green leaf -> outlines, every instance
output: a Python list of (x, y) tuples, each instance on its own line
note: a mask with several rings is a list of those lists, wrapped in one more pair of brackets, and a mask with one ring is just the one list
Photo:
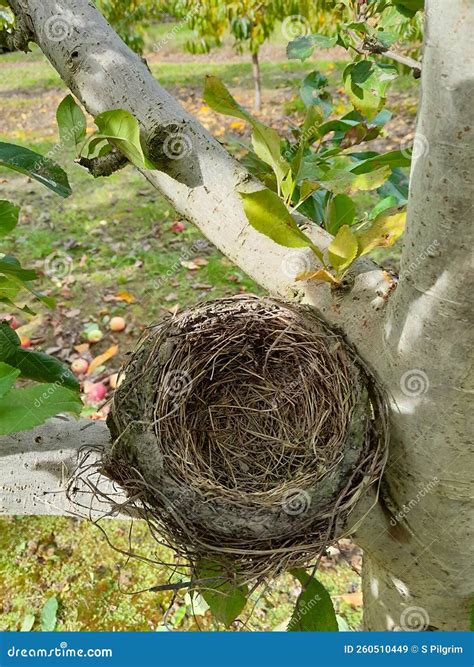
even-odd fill
[(354, 261), (357, 256), (358, 250), (358, 243), (357, 238), (348, 225), (343, 225), (338, 231), (335, 237), (328, 247), (328, 257), (331, 264), (338, 274), (343, 271)]
[(21, 288), (21, 286), (16, 282), (5, 276), (0, 275), (0, 299), (7, 299), (11, 300), (17, 295)]
[(252, 124), (256, 122), (248, 112), (235, 100), (226, 87), (217, 77), (206, 74), (204, 86), (203, 98), (209, 107), (221, 114), (239, 118)]
[(29, 632), (33, 627), (35, 620), (35, 615), (31, 613), (27, 613), (24, 617), (20, 628), (20, 632)]
[(377, 203), (371, 210), (368, 215), (369, 220), (373, 220), (380, 214), (384, 211), (390, 208), (397, 206), (398, 202), (397, 198), (392, 195), (386, 197)]
[(337, 622), (338, 626), (338, 630), (341, 632), (347, 632), (351, 630), (350, 627), (347, 622), (342, 616), (338, 615), (336, 615)]
[(8, 359), (8, 363), (13, 365), (20, 370), (22, 376), (40, 382), (52, 382), (78, 392), (80, 385), (76, 377), (65, 364), (54, 357), (42, 352), (33, 350), (20, 348), (16, 350), (15, 354)]
[(359, 252), (360, 257), (366, 254), (376, 247), (391, 247), (403, 233), (405, 228), (406, 218), (406, 211), (401, 211), (397, 208), (389, 209), (381, 214), (364, 230), (357, 233)]
[(215, 76), (206, 76), (203, 97), (209, 107), (222, 114), (242, 119), (250, 123), (253, 129), (252, 136), (252, 142), (255, 152), (259, 158), (272, 167), (280, 188), (282, 182), (290, 167), (281, 155), (281, 140), (277, 132), (254, 119), (244, 108), (240, 106), (227, 89), (225, 85)]
[(14, 330), (9, 326), (7, 322), (0, 322), (0, 360), (7, 363), (20, 371), (22, 376), (40, 382), (51, 382), (78, 392), (80, 386), (76, 377), (65, 364), (54, 357), (38, 351), (26, 349), (22, 349), (20, 339)]
[(3, 320), (4, 321), (0, 321), (0, 361), (6, 361), (10, 356), (14, 355), (19, 348), (21, 349), (21, 343), (19, 337), (7, 322)]
[(57, 384), (38, 384), (27, 388), (13, 389), (0, 400), (0, 435), (4, 435), (30, 429), (43, 423), (49, 418), (54, 416), (61, 412), (66, 412), (79, 415), (82, 408), (82, 403), (78, 394)]
[(40, 629), (44, 632), (50, 632), (55, 630), (57, 620), (58, 602), (57, 597), (50, 597), (44, 605), (41, 612), (40, 621), (41, 625)]
[(252, 145), (257, 156), (272, 168), (274, 172), (280, 187), (282, 182), (290, 168), (288, 164), (281, 155), (281, 141), (278, 133), (274, 130), (256, 121), (252, 121), (253, 128), (252, 137)]
[(27, 269), (23, 269), (18, 261), (15, 257), (8, 255), (4, 255), (0, 260), (0, 272), (6, 275), (21, 281), (24, 282), (28, 282), (37, 279), (37, 273), (33, 270)]
[(250, 224), (258, 231), (282, 246), (294, 248), (310, 247), (321, 260), (323, 254), (300, 229), (290, 214), (282, 200), (273, 192), (267, 189), (263, 189), (252, 193), (241, 193), (245, 213)]
[(100, 139), (108, 139), (124, 154), (131, 163), (140, 168), (154, 168), (154, 166), (144, 155), (140, 140), (140, 128), (137, 119), (128, 111), (121, 109), (116, 109), (101, 113), (95, 118), (95, 122), (100, 132), (92, 138), (95, 142)]
[(6, 167), (35, 179), (61, 196), (66, 197), (70, 195), (72, 191), (68, 181), (67, 175), (61, 167), (48, 158), (26, 148), (12, 144), (0, 142), (0, 166)]
[(398, 71), (396, 67), (392, 65), (379, 64), (368, 60), (361, 60), (356, 63), (349, 64), (345, 69), (343, 74), (343, 78), (346, 91), (349, 96), (354, 107), (362, 113), (369, 119), (374, 118), (384, 105), (386, 91), (391, 82), (398, 76)]
[(15, 205), (8, 201), (4, 200), (0, 200), (0, 237), (6, 236), (8, 234), (14, 229), (18, 222), (20, 207)]
[(290, 572), (301, 584), (303, 589), (298, 598), (297, 604), (288, 625), (288, 631), (338, 631), (338, 625), (333, 605), (329, 594), (322, 584), (316, 578), (311, 578), (305, 570), (301, 569), (295, 569)]
[(389, 166), (392, 168), (406, 168), (410, 167), (411, 161), (411, 156), (404, 151), (397, 150), (395, 151), (391, 151), (387, 153), (378, 155), (364, 160), (351, 170), (354, 173), (359, 174), (366, 173), (378, 169), (383, 166)]
[(401, 169), (393, 168), (392, 173), (388, 180), (378, 189), (378, 193), (383, 197), (392, 196), (396, 197), (398, 204), (403, 205), (407, 203), (409, 191), (409, 180), (405, 173)]
[(391, 171), (389, 166), (384, 166), (370, 173), (356, 174), (351, 171), (337, 167), (330, 170), (320, 177), (321, 186), (337, 194), (345, 193), (350, 194), (359, 191), (369, 191), (378, 188), (389, 178)]
[(215, 583), (211, 582), (207, 584), (203, 583), (200, 592), (216, 619), (228, 626), (235, 620), (244, 608), (247, 602), (248, 588), (246, 585), (242, 586), (236, 586), (226, 575), (219, 564), (209, 560), (203, 560), (197, 564), (195, 574), (195, 579), (216, 579)]
[(394, 5), (400, 13), (407, 17), (411, 18), (415, 15), (417, 11), (424, 9), (425, 0), (394, 0)]
[(342, 225), (351, 225), (354, 221), (356, 210), (355, 204), (351, 198), (344, 194), (339, 194), (333, 197), (332, 197), (329, 205), (328, 218), (326, 226), (327, 230), (334, 236)]
[(287, 55), (288, 59), (299, 59), (303, 61), (312, 55), (315, 48), (331, 48), (337, 44), (337, 36), (333, 37), (317, 34), (302, 36), (288, 43), (287, 48)]
[(0, 362), (0, 399), (4, 397), (12, 388), (17, 378), (20, 374), (19, 370), (3, 362)]
[(328, 84), (327, 78), (317, 71), (314, 71), (307, 75), (300, 86), (300, 96), (306, 106), (309, 107), (313, 105), (317, 105), (321, 107), (324, 117), (326, 117), (332, 112), (332, 99), (330, 94), (324, 89)]
[(76, 146), (83, 142), (86, 136), (86, 118), (82, 110), (75, 101), (73, 97), (69, 94), (62, 100), (57, 109), (56, 114), (56, 119), (58, 124), (61, 143), (68, 145), (72, 143)]

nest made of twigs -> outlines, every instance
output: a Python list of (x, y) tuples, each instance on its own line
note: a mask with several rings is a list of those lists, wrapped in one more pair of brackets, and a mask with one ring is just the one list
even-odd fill
[(125, 489), (135, 510), (179, 554), (193, 564), (205, 557), (247, 577), (263, 577), (315, 559), (329, 542), (343, 534), (352, 506), (366, 487), (380, 477), (386, 454), (386, 422), (384, 401), (374, 381), (343, 337), (314, 315), (312, 310), (266, 298), (241, 296), (202, 303), (147, 329), (138, 347), (124, 367), (122, 383), (116, 391), (108, 420), (113, 440), (103, 460), (103, 470)]

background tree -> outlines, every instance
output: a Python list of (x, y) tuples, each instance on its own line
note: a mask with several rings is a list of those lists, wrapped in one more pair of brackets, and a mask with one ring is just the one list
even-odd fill
[(240, 0), (229, 2), (218, 0), (206, 0), (197, 4), (191, 0), (176, 0), (171, 7), (173, 13), (178, 17), (185, 20), (197, 37), (193, 40), (187, 42), (186, 46), (191, 53), (209, 53), (214, 47), (220, 47), (226, 34), (230, 34), (234, 41), (234, 47), (237, 53), (248, 51), (251, 55), (254, 92), (254, 110), (259, 111), (261, 107), (261, 78), (259, 52), (262, 45), (274, 32), (276, 24), (287, 16), (297, 12), (299, 3), (289, 0), (278, 0), (269, 3), (258, 0)]

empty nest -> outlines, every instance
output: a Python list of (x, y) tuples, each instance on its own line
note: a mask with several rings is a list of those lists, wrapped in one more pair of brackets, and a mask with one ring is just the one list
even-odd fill
[(207, 558), (244, 578), (263, 578), (315, 560), (330, 542), (342, 535), (347, 528), (349, 512), (368, 485), (380, 478), (386, 455), (386, 408), (375, 382), (342, 336), (314, 315), (312, 310), (266, 298), (239, 296), (199, 304), (146, 330), (139, 344), (122, 371), (122, 382), (116, 390), (108, 419), (112, 441), (102, 461), (103, 472), (124, 488), (135, 514), (147, 520), (155, 535), (193, 565)]

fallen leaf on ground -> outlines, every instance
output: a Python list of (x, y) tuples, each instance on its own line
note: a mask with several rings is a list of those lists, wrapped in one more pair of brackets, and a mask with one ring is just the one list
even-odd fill
[(128, 303), (132, 303), (136, 301), (136, 297), (132, 294), (130, 293), (126, 290), (121, 290), (116, 293), (116, 295), (117, 299)]
[(340, 599), (341, 599), (347, 603), (354, 608), (360, 607), (363, 603), (362, 594), (361, 592), (354, 592), (356, 593), (351, 593), (343, 595), (342, 594)]
[(90, 346), (88, 343), (82, 343), (74, 346), (74, 350), (80, 354), (81, 355), (85, 353), (89, 350)]
[(114, 345), (110, 347), (103, 353), (94, 358), (90, 364), (86, 375), (91, 375), (94, 370), (103, 364), (112, 357), (118, 353), (119, 347), (118, 345)]

